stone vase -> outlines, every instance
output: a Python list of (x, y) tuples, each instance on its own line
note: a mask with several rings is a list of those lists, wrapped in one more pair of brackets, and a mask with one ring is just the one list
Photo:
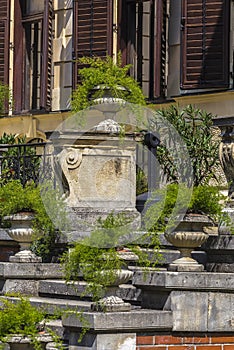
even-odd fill
[[(10, 337), (6, 344), (4, 344), (3, 350), (34, 350), (35, 348), (30, 337), (29, 336), (17, 335), (12, 335), (14, 336)], [(43, 335), (38, 335), (37, 338), (43, 350), (46, 349), (47, 349), (47, 346), (46, 345), (53, 341), (50, 335), (48, 334), (41, 334)]]
[(175, 222), (177, 225), (173, 231), (165, 233), (165, 238), (181, 252), (181, 258), (177, 259), (170, 264), (168, 269), (174, 271), (204, 271), (204, 266), (191, 257), (191, 253), (194, 249), (200, 246), (207, 240), (209, 235), (205, 233), (204, 228), (213, 224), (211, 219), (205, 215), (198, 214), (194, 214), (190, 213), (185, 215), (181, 221)]
[(11, 227), (7, 229), (8, 235), (15, 241), (19, 243), (20, 247), (20, 251), (13, 256), (12, 255), (9, 259), (10, 262), (40, 262), (42, 261), (41, 257), (36, 256), (30, 249), (30, 244), (35, 240), (35, 235), (32, 226), (33, 221), (35, 217), (34, 213), (30, 212), (22, 212), (5, 217), (5, 219), (11, 223)]
[[(121, 298), (117, 296), (117, 291), (120, 285), (126, 283), (132, 278), (133, 274), (133, 272), (129, 270), (125, 269), (121, 269), (113, 271), (115, 278), (113, 282), (108, 287), (107, 292), (105, 297), (101, 299), (96, 303), (92, 303), (92, 310), (96, 311), (115, 312), (126, 311), (130, 311), (132, 306), (128, 303), (124, 302)], [(104, 275), (105, 271), (103, 271)]]

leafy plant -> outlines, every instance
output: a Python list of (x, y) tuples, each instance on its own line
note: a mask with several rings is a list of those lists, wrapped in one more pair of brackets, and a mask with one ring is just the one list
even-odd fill
[(0, 344), (0, 349), (4, 349), (4, 344), (14, 335), (19, 335), (26, 336), (30, 338), (31, 342), (34, 346), (35, 350), (42, 350), (43, 348), (38, 338), (39, 332), (43, 330), (48, 331), (52, 337), (58, 344), (58, 348), (62, 350), (63, 349), (62, 345), (58, 343), (58, 338), (56, 334), (50, 329), (46, 329), (45, 322), (51, 318), (48, 316), (46, 311), (41, 308), (32, 306), (27, 298), (20, 296), (17, 301), (13, 301), (9, 299), (5, 298), (1, 298), (0, 315), (0, 340), (3, 344)]
[[(91, 232), (90, 236), (78, 242), (76, 242), (70, 251), (65, 253), (62, 259), (64, 266), (65, 275), (67, 281), (74, 281), (79, 279), (82, 275), (84, 279), (88, 284), (85, 293), (91, 293), (93, 300), (97, 301), (104, 295), (106, 288), (114, 282), (116, 277), (116, 270), (126, 267), (126, 263), (121, 256), (120, 251), (123, 247), (121, 244), (121, 238), (125, 236), (128, 231), (129, 219), (122, 213), (116, 214), (110, 213), (105, 220), (99, 220), (99, 224), (97, 228)], [(155, 254), (155, 260), (153, 264), (149, 259), (147, 253), (140, 249), (138, 245), (132, 243), (124, 245), (124, 249), (130, 249), (138, 258), (138, 264), (146, 267), (158, 263), (159, 259), (158, 247), (159, 247), (158, 241), (154, 240)]]
[[(192, 181), (194, 186), (198, 186), (201, 184), (207, 184), (211, 178), (217, 180), (216, 169), (219, 164), (218, 153), (219, 144), (218, 140), (214, 138), (214, 131), (212, 119), (213, 115), (203, 110), (194, 107), (190, 105), (181, 110), (177, 107), (172, 105), (170, 108), (158, 111), (159, 116), (163, 118), (173, 125), (179, 134), (187, 148), (193, 171), (193, 179)], [(167, 177), (168, 181), (173, 181), (178, 182), (178, 173), (177, 168), (175, 165), (175, 161), (177, 154), (170, 151), (163, 143), (157, 147), (157, 158), (163, 169), (163, 170)], [(171, 147), (171, 150), (176, 149), (176, 144), (175, 147)]]
[[(56, 189), (53, 189), (47, 185), (43, 187), (35, 186), (35, 183), (30, 182), (23, 186), (19, 180), (12, 180), (0, 187), (0, 221), (3, 227), (5, 223), (4, 217), (22, 211), (29, 211), (35, 213), (35, 218), (33, 223), (33, 227), (35, 234), (35, 241), (33, 247), (36, 254), (41, 256), (46, 261), (53, 250), (54, 243), (57, 237), (58, 233), (55, 226), (56, 223), (61, 228), (67, 225), (66, 213), (63, 202), (60, 198), (60, 195)], [(53, 208), (53, 212), (50, 210), (50, 217), (47, 213), (41, 195), (41, 191), (46, 191), (46, 199), (49, 203), (51, 208)], [(43, 232), (43, 237), (37, 240), (37, 236), (41, 236)]]
[(8, 105), (10, 107), (12, 97), (11, 94), (9, 87), (9, 86), (1, 82), (0, 83), (0, 113), (3, 114), (4, 114), (6, 109), (6, 105)]
[[(99, 57), (82, 57), (79, 61), (79, 63), (86, 66), (79, 70), (79, 74), (81, 82), (73, 93), (72, 100), (72, 109), (77, 112), (86, 108), (93, 104), (93, 99), (103, 97), (104, 93), (107, 89), (109, 94), (110, 95), (115, 98), (120, 98), (134, 104), (145, 105), (145, 99), (141, 89), (136, 81), (127, 74), (131, 65), (122, 66), (120, 54), (116, 64), (110, 56), (107, 56), (103, 59)], [(92, 94), (92, 101), (90, 98), (90, 94)]]
[[(222, 212), (223, 206), (222, 202), (225, 197), (220, 192), (218, 187), (206, 185), (201, 185), (193, 187), (192, 196), (189, 189), (186, 186), (180, 185), (181, 193), (180, 198), (178, 198), (179, 185), (175, 183), (171, 184), (168, 184), (165, 188), (155, 191), (154, 196), (163, 199), (151, 205), (150, 200), (148, 203), (148, 208), (144, 217), (144, 221), (147, 228), (150, 232), (157, 232), (159, 231), (164, 232), (166, 228), (168, 220), (170, 219), (174, 208), (178, 206), (175, 215), (182, 213), (180, 212), (205, 214), (211, 217), (216, 222), (223, 218), (223, 214)], [(191, 195), (190, 204), (187, 207), (187, 199)]]

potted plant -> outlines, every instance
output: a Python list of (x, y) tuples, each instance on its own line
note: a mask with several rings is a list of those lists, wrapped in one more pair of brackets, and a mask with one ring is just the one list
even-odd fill
[[(87, 283), (87, 287), (85, 290), (85, 295), (89, 294), (94, 302), (93, 307), (107, 311), (128, 311), (131, 305), (124, 303), (122, 299), (116, 297), (116, 290), (119, 285), (125, 283), (132, 277), (133, 273), (128, 269), (129, 257), (133, 260), (135, 264), (149, 266), (151, 262), (149, 261), (148, 256), (145, 252), (141, 250), (139, 246), (132, 243), (122, 245), (127, 236), (131, 231), (127, 216), (123, 213), (110, 213), (105, 220), (100, 219), (96, 228), (91, 232), (89, 236), (75, 243), (70, 251), (65, 253), (62, 260), (64, 267), (65, 274), (67, 282), (77, 281), (83, 278)], [(156, 245), (155, 248), (155, 264), (158, 262), (159, 254)], [(106, 299), (105, 296), (108, 291), (109, 287), (112, 287)]]
[[(167, 240), (179, 249), (181, 253), (181, 257), (175, 261), (170, 265), (170, 269), (193, 270), (203, 270), (203, 266), (198, 264), (191, 256), (191, 251), (200, 246), (207, 240), (210, 226), (215, 227), (223, 217), (223, 202), (225, 197), (221, 194), (217, 186), (201, 185), (193, 187), (192, 191), (184, 185), (175, 184), (169, 184), (162, 189), (156, 191), (152, 197), (162, 198), (156, 202), (152, 200), (152, 206), (149, 199), (147, 204), (148, 208), (144, 216), (144, 220), (146, 228), (149, 232), (163, 232)], [(178, 197), (179, 189), (181, 195)], [(187, 199), (190, 198), (189, 205)]]
[[(175, 135), (173, 128), (175, 128), (179, 136), (170, 137), (170, 133), (161, 132), (161, 139), (156, 151), (156, 156), (161, 166), (162, 172), (169, 185), (157, 195), (162, 197), (162, 200), (155, 204), (153, 202), (146, 204), (149, 208), (144, 220), (150, 228), (160, 229), (165, 232), (166, 239), (180, 249), (182, 254), (182, 260), (175, 262), (182, 265), (184, 264), (181, 268), (191, 268), (195, 263), (194, 269), (203, 269), (203, 266), (198, 266), (195, 261), (191, 259), (191, 250), (196, 247), (200, 246), (209, 236), (203, 232), (203, 227), (210, 225), (211, 221), (216, 224), (222, 215), (222, 206), (220, 201), (224, 199), (219, 192), (217, 171), (219, 164), (218, 152), (219, 144), (218, 139), (214, 137), (214, 131), (212, 119), (212, 114), (189, 105), (181, 110), (176, 106), (172, 106), (168, 109), (157, 111), (155, 121), (155, 127), (160, 135), (160, 125), (164, 126), (169, 124), (172, 134)], [(181, 150), (182, 148), (186, 150), (186, 157)], [(182, 145), (177, 145), (179, 141)]]
[[(41, 237), (45, 239), (49, 237), (54, 237), (56, 230), (52, 218), (48, 216), (41, 195), (42, 187), (36, 186), (34, 182), (27, 182), (24, 187), (19, 180), (11, 180), (0, 187), (0, 218), (1, 226), (5, 227), (9, 235), (20, 244), (21, 249), (19, 253), (12, 257), (10, 257), (10, 261), (21, 262), (26, 262), (30, 261), (39, 262), (41, 261), (41, 257), (36, 256), (29, 248), (32, 242), (37, 241)], [(56, 198), (56, 191), (47, 187), (45, 188), (47, 200), (54, 207), (54, 214), (60, 220), (65, 222), (66, 219), (63, 204), (63, 202)]]
[(1, 297), (0, 302), (0, 349), (4, 350), (7, 343), (10, 347), (10, 350), (42, 350), (46, 348), (46, 344), (52, 341), (56, 343), (56, 348), (62, 350), (64, 347), (55, 332), (46, 324), (51, 319), (48, 316), (46, 311), (41, 308), (32, 306), (29, 300), (21, 296), (17, 297), (18, 298)]
[(104, 58), (96, 57), (83, 57), (78, 61), (84, 67), (79, 70), (80, 82), (77, 87), (72, 96), (72, 109), (77, 112), (86, 108), (94, 104), (108, 102), (105, 98), (112, 98), (116, 102), (126, 101), (133, 104), (145, 105), (145, 98), (139, 85), (132, 77), (128, 75), (130, 65), (122, 66), (121, 58), (119, 54), (116, 63), (109, 55)]

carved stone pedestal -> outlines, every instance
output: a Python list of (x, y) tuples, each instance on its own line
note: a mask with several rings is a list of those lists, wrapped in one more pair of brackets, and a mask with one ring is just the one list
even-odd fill
[(90, 230), (96, 223), (98, 218), (105, 219), (108, 214), (113, 213), (126, 213), (128, 217), (132, 219), (132, 228), (136, 229), (140, 227), (140, 215), (135, 208), (136, 188), (136, 163), (135, 159), (136, 143), (134, 138), (134, 134), (126, 134), (124, 137), (120, 136), (121, 127), (118, 123), (110, 119), (103, 121), (87, 132), (83, 133), (72, 130), (66, 130), (60, 133), (53, 140), (56, 155), (57, 153), (58, 166), (61, 170), (60, 178), (63, 178), (63, 186), (66, 193), (66, 200), (70, 213), (72, 230), (85, 232)]

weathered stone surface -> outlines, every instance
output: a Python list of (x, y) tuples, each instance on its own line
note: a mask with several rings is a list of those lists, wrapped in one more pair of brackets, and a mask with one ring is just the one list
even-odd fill
[(10, 279), (6, 280), (1, 291), (4, 293), (19, 293), (23, 295), (38, 295), (38, 282), (37, 280), (17, 279)]
[(79, 335), (71, 331), (69, 342), (69, 349), (74, 350), (136, 350), (136, 334), (130, 333), (124, 333), (116, 334), (112, 333), (108, 334), (86, 334), (79, 343)]
[[(68, 207), (74, 208), (73, 213), (68, 215), (71, 216), (70, 225), (72, 230), (83, 231), (90, 231), (90, 226), (95, 225), (99, 217), (104, 218), (112, 212), (127, 212), (133, 219), (133, 228), (140, 228), (140, 215), (135, 208), (136, 186), (135, 159), (135, 150), (136, 144), (134, 139), (134, 135), (126, 134), (124, 140), (117, 135), (113, 136), (107, 132), (103, 132), (103, 125), (99, 124), (95, 131), (90, 131), (82, 134), (70, 129), (60, 133), (54, 141), (55, 149), (58, 154), (58, 158), (63, 174), (66, 179), (66, 184), (67, 196), (66, 201)], [(100, 125), (101, 131), (98, 131)]]
[(234, 275), (227, 273), (220, 273), (196, 272), (180, 272), (158, 271), (151, 271), (146, 273), (141, 271), (136, 271), (133, 278), (133, 284), (143, 289), (147, 289), (176, 290), (204, 290), (211, 291), (216, 290), (223, 291), (227, 290), (230, 291), (234, 291)]
[(234, 236), (230, 234), (223, 234), (216, 236), (210, 236), (206, 243), (203, 247), (207, 254), (207, 262), (206, 267), (207, 271), (221, 272), (225, 272), (234, 273)]
[(22, 263), (18, 264), (18, 263), (3, 262), (1, 263), (0, 264), (0, 279), (15, 278), (20, 279), (18, 278), (27, 279), (41, 279), (58, 278), (62, 278), (63, 274), (62, 269), (60, 264), (44, 263)]
[(234, 332), (234, 326), (233, 318), (234, 310), (234, 295), (227, 293), (201, 292), (183, 291), (172, 291), (168, 302), (164, 308), (170, 308), (173, 314), (173, 331), (184, 332)]
[[(169, 311), (147, 310), (140, 309), (138, 310), (133, 310), (130, 312), (116, 312), (112, 313), (94, 312), (84, 312), (83, 317), (87, 320), (87, 324), (89, 324), (89, 328), (97, 332), (109, 331), (113, 330), (126, 331), (135, 331), (144, 329), (145, 330), (154, 330), (159, 329), (164, 330), (168, 330), (172, 328), (172, 313)], [(82, 321), (75, 312), (68, 312), (63, 315), (62, 320), (63, 326), (70, 328), (75, 328), (79, 329), (83, 327)]]
[[(39, 283), (39, 295), (44, 296), (54, 296), (58, 297), (62, 296), (64, 298), (79, 299), (80, 297), (85, 295), (86, 298), (91, 298), (91, 295), (85, 292), (86, 290), (87, 284), (85, 281), (81, 281), (72, 283), (67, 283), (63, 280), (40, 280)], [(140, 302), (141, 298), (141, 290), (135, 287), (130, 284), (123, 284), (119, 286), (116, 292), (116, 295), (126, 301)]]

